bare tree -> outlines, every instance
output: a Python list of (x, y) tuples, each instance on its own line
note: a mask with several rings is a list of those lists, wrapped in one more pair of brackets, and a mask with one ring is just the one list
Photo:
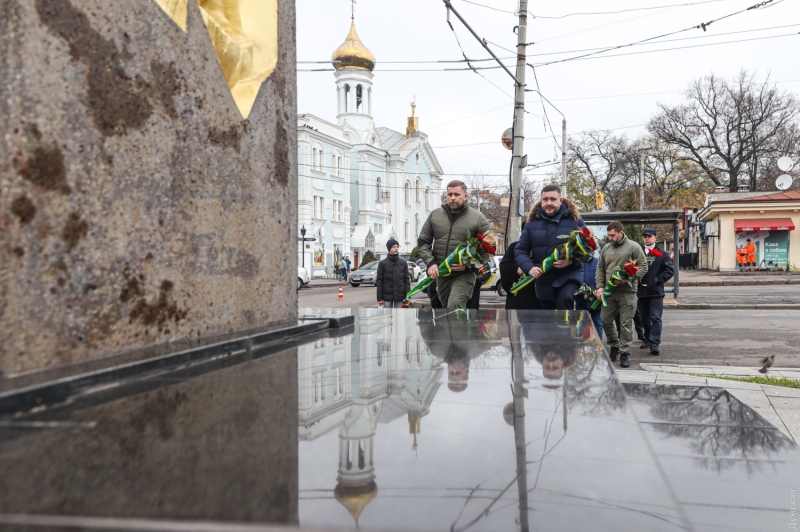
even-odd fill
[(685, 94), (688, 102), (674, 106), (659, 104), (660, 112), (648, 123), (648, 129), (657, 139), (682, 149), (686, 159), (695, 162), (717, 186), (727, 185), (730, 191), (736, 191), (741, 181), (747, 177), (753, 186), (757, 185), (758, 161), (762, 158), (773, 157), (779, 152), (783, 139), (790, 134), (794, 121), (800, 114), (800, 105), (794, 95), (778, 90), (768, 79), (761, 83), (757, 82), (754, 75), (743, 70), (735, 79), (728, 81), (714, 75), (693, 82)]
[(568, 179), (580, 179), (583, 188), (594, 188), (603, 192), (606, 197), (606, 202), (612, 210), (616, 210), (621, 196), (630, 184), (630, 177), (625, 171), (625, 167), (628, 162), (628, 142), (624, 135), (618, 136), (609, 131), (591, 131), (582, 133), (581, 137), (577, 140), (569, 139), (567, 160)]

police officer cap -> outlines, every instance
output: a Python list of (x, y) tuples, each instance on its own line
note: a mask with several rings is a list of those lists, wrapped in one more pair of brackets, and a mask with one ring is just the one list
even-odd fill
[(656, 236), (657, 234), (656, 230), (652, 228), (647, 228), (643, 231), (643, 235), (646, 236)]

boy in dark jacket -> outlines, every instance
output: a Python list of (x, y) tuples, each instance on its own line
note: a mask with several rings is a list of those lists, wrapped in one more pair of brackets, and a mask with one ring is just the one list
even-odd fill
[[(594, 324), (599, 338), (602, 340), (603, 336), (603, 326), (601, 318), (602, 305), (592, 310), (591, 303), (582, 296), (575, 296), (576, 310), (584, 310), (590, 313), (591, 318)], [(584, 283), (596, 290), (595, 286), (596, 282), (596, 273), (598, 262), (597, 258), (592, 255), (591, 260), (583, 263)]]
[(657, 248), (657, 235), (655, 229), (648, 228), (643, 231), (643, 237), (645, 245), (644, 249), (648, 265), (647, 272), (640, 282), (637, 293), (638, 299), (638, 307), (644, 332), (643, 342), (639, 348), (643, 349), (650, 349), (651, 355), (658, 355), (661, 338), (662, 324), (663, 301), (665, 296), (664, 285), (674, 274), (674, 269), (668, 254)]
[(543, 261), (553, 253), (557, 246), (566, 243), (571, 232), (585, 227), (576, 205), (566, 198), (561, 198), (560, 189), (557, 185), (547, 185), (542, 190), (540, 200), (529, 213), (525, 228), (515, 249), (516, 261), (521, 270), (536, 279), (535, 286), (536, 294), (544, 309), (572, 310), (574, 302), (574, 295), (583, 281), (582, 264), (579, 259), (563, 259), (556, 261), (552, 270), (542, 273), (541, 266)]
[(377, 295), (378, 304), (386, 308), (402, 308), (403, 302), (410, 289), (410, 275), (407, 262), (399, 257), (399, 244), (395, 239), (390, 239), (386, 244), (390, 255), (379, 263), (376, 277)]

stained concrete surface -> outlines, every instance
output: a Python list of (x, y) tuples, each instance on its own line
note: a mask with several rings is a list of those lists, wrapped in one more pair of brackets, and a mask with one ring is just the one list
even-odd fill
[(296, 317), (295, 253), (283, 244), (294, 239), (296, 212), (296, 150), (295, 131), (296, 101), (294, 0), (279, 1), (279, 58), (277, 68), (263, 84), (248, 120), (241, 119), (195, 1), (189, 3), (187, 32), (177, 27), (152, 0), (98, 3), (90, 0), (0, 0), (0, 372), (11, 373), (95, 358), (149, 346), (268, 325)]

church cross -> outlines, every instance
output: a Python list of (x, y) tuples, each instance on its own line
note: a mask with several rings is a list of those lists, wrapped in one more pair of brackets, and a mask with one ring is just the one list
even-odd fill
[(355, 8), (356, 0), (351, 0), (351, 20), (354, 20), (354, 12)]

